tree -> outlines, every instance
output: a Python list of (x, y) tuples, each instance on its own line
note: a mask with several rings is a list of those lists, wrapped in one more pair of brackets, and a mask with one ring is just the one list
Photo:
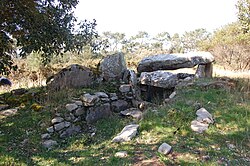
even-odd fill
[(171, 38), (169, 33), (167, 32), (160, 32), (162, 33), (158, 33), (154, 38), (153, 36), (153, 43), (151, 44), (153, 48), (151, 49), (154, 49), (156, 51), (160, 51), (160, 53), (164, 51), (164, 48), (168, 47), (168, 46), (170, 43), (170, 38)]
[(170, 36), (170, 41), (171, 45), (169, 51), (171, 53), (183, 53), (183, 44), (182, 44), (180, 35), (177, 33), (175, 33), (171, 38)]
[(201, 29), (197, 29), (189, 32), (185, 32), (181, 39), (182, 41), (184, 52), (196, 51), (200, 49), (199, 48), (201, 43), (202, 42), (209, 39), (211, 35), (210, 33), (205, 30), (207, 29), (199, 28)]
[(20, 49), (20, 56), (22, 57), (34, 51), (42, 52), (44, 63), (48, 62), (53, 54), (59, 54), (71, 50), (78, 50), (82, 48), (82, 46), (90, 43), (93, 37), (97, 35), (95, 28), (96, 24), (95, 20), (92, 22), (84, 21), (79, 24), (79, 29), (75, 30), (77, 21), (72, 10), (78, 5), (78, 0), (1, 0), (0, 5), (0, 43), (0, 51), (1, 61), (1, 68), (0, 72), (2, 73), (12, 68), (12, 54), (14, 50), (10, 48), (15, 38), (16, 42), (16, 46)]
[(241, 28), (244, 34), (245, 33), (250, 33), (250, 0), (238, 0), (237, 4), (236, 5), (236, 6), (238, 10), (238, 14), (237, 12), (238, 17), (238, 21), (239, 20), (241, 24)]
[(224, 67), (228, 69), (239, 70), (249, 70), (250, 68), (250, 47), (249, 49), (250, 41), (250, 33), (245, 33), (247, 34), (242, 33), (239, 22), (235, 22), (230, 24), (229, 24), (214, 32), (214, 34), (211, 39), (210, 41), (203, 43), (204, 49), (208, 51), (212, 52), (215, 57), (217, 63)]

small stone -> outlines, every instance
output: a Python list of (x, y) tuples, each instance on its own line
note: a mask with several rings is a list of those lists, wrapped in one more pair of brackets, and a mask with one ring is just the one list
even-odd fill
[(69, 127), (71, 123), (69, 122), (64, 122), (66, 121), (59, 123), (54, 125), (55, 130), (58, 131), (63, 130), (61, 129), (65, 128)]
[(139, 109), (135, 108), (131, 108), (127, 109), (123, 111), (119, 112), (123, 115), (128, 116), (132, 116), (134, 118), (138, 119), (138, 120), (142, 118), (142, 113)]
[(85, 94), (81, 96), (81, 100), (83, 101), (83, 105), (86, 106), (93, 106), (100, 100), (98, 96), (96, 95), (92, 95), (88, 93)]
[(75, 104), (78, 106), (83, 106), (83, 102), (81, 101), (75, 101)]
[(46, 134), (42, 134), (41, 137), (43, 140), (48, 139), (51, 137), (49, 133), (44, 133)]
[(124, 100), (116, 100), (118, 101), (113, 101), (111, 104), (112, 109), (114, 112), (118, 112), (123, 111), (127, 109), (128, 109), (128, 102)]
[(69, 137), (73, 135), (81, 132), (81, 127), (79, 126), (72, 125), (72, 126), (68, 128), (60, 134), (60, 138), (62, 138)]
[(75, 114), (76, 116), (80, 116), (84, 114), (85, 112), (84, 108), (82, 107), (79, 108), (75, 110)]
[(16, 114), (18, 110), (14, 108), (13, 109), (9, 109), (0, 111), (0, 115), (5, 116), (11, 116)]
[(56, 117), (51, 120), (52, 124), (60, 123), (61, 122), (65, 120), (61, 117)]
[(131, 88), (131, 85), (129, 84), (123, 84), (125, 85), (120, 85), (119, 90), (121, 93), (126, 93), (130, 92)]
[(94, 94), (101, 98), (108, 98), (109, 97), (106, 93), (102, 92), (98, 92), (94, 93)]
[(42, 143), (42, 144), (45, 148), (50, 149), (54, 146), (56, 146), (58, 144), (57, 141), (51, 140), (47, 140)]
[(118, 100), (118, 97), (116, 93), (109, 93), (110, 99), (112, 101)]
[(47, 130), (49, 133), (53, 133), (54, 131), (54, 130), (53, 126), (51, 126), (47, 128)]
[(127, 151), (121, 151), (116, 153), (115, 152), (115, 157), (124, 158), (128, 156), (128, 155)]
[(208, 127), (209, 125), (205, 123), (202, 123), (196, 120), (195, 120), (191, 122), (191, 129), (196, 132), (201, 133), (208, 129)]
[(113, 138), (112, 142), (116, 142), (117, 143), (130, 141), (134, 136), (136, 136), (138, 128), (139, 128), (139, 125), (135, 124), (133, 124), (125, 126), (121, 132), (115, 137)]
[(165, 155), (170, 153), (172, 149), (172, 147), (168, 144), (167, 143), (163, 143), (158, 149), (158, 152)]
[(214, 121), (212, 115), (204, 108), (200, 108), (199, 111), (198, 109), (196, 113), (197, 117), (197, 121), (201, 122), (214, 123)]
[(78, 104), (77, 106), (74, 102), (73, 104), (68, 104), (66, 105), (66, 109), (71, 112), (72, 111), (77, 109), (78, 108)]
[(100, 98), (101, 101), (105, 102), (109, 102), (111, 100), (108, 98)]
[(175, 91), (172, 93), (171, 94), (169, 97), (169, 99), (172, 99), (176, 96), (176, 92)]

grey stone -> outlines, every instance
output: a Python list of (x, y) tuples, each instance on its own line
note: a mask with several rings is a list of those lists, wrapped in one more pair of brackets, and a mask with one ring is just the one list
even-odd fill
[(42, 144), (45, 148), (50, 149), (55, 146), (58, 145), (57, 141), (51, 140), (47, 140), (42, 143)]
[(113, 142), (117, 143), (130, 141), (132, 138), (136, 136), (138, 128), (139, 128), (139, 125), (135, 124), (133, 124), (125, 126), (122, 130), (117, 136), (113, 138), (112, 142)]
[(123, 93), (127, 93), (131, 91), (131, 87), (132, 88), (130, 84), (123, 84), (125, 85), (120, 85), (119, 90), (119, 91)]
[(127, 69), (124, 73), (123, 78), (122, 80), (126, 83), (124, 84), (129, 84), (133, 86), (137, 84), (137, 78), (136, 74), (134, 70)]
[(60, 123), (61, 122), (65, 120), (61, 117), (56, 117), (51, 120), (52, 124)]
[(55, 127), (51, 126), (47, 128), (47, 130), (49, 133), (53, 133), (54, 132), (54, 128)]
[(191, 122), (191, 129), (196, 132), (201, 133), (208, 129), (209, 125), (210, 124), (203, 123), (196, 120), (195, 120)]
[(75, 101), (75, 104), (78, 106), (83, 106), (83, 102), (81, 101)]
[(77, 109), (78, 108), (78, 104), (77, 106), (74, 102), (73, 104), (66, 104), (66, 109), (71, 112), (72, 111)]
[(79, 133), (80, 131), (81, 133), (81, 128), (82, 127), (73, 125), (71, 126), (64, 131), (60, 134), (60, 138), (70, 137), (71, 136)]
[(169, 73), (171, 72), (161, 71), (156, 71), (152, 72), (142, 72), (140, 78), (139, 77), (139, 82), (140, 84), (152, 86), (164, 88), (172, 88), (176, 86), (178, 82), (178, 79), (177, 74)]
[(167, 143), (163, 143), (158, 149), (158, 152), (165, 155), (170, 153), (172, 149), (172, 147), (168, 144)]
[(93, 73), (89, 68), (75, 64), (61, 70), (60, 72), (55, 75), (49, 80), (47, 80), (47, 84), (49, 89), (54, 90), (58, 90), (66, 88), (86, 87), (90, 86), (93, 82)]
[(81, 100), (83, 101), (83, 105), (86, 106), (93, 106), (100, 100), (98, 96), (96, 95), (92, 95), (88, 93), (85, 94), (81, 96)]
[(11, 109), (9, 109), (0, 111), (0, 115), (5, 116), (12, 116), (16, 114), (18, 110), (19, 109), (13, 108)]
[(87, 112), (87, 114), (86, 119), (87, 123), (94, 123), (101, 119), (110, 117), (112, 115), (111, 108), (109, 103), (106, 103), (100, 106), (88, 108), (90, 109)]
[(122, 79), (123, 74), (127, 68), (123, 53), (115, 53), (117, 54), (110, 55), (104, 58), (100, 63), (100, 70), (102, 74), (103, 79), (106, 81), (114, 81), (112, 80), (120, 81), (118, 80)]
[(100, 98), (101, 101), (106, 102), (110, 102), (110, 99), (108, 98)]
[(65, 122), (58, 123), (54, 125), (55, 131), (59, 131), (70, 126), (71, 123), (69, 122), (63, 121)]
[(121, 152), (116, 152), (115, 155), (115, 157), (124, 158), (128, 156), (128, 152), (126, 151), (119, 151)]
[(109, 97), (106, 93), (102, 92), (98, 92), (94, 93), (94, 94), (101, 98), (108, 98)]
[(214, 60), (214, 58), (212, 54), (208, 52), (189, 52), (191, 53), (181, 54), (163, 54), (151, 56), (147, 57), (143, 59), (139, 62), (137, 70), (139, 73), (144, 72), (150, 72), (160, 70), (172, 70), (182, 68), (191, 68), (195, 66), (200, 64), (202, 65), (212, 63)]
[(174, 93), (173, 91), (169, 97), (169, 99), (173, 99), (176, 95), (176, 94), (175, 90)]
[(75, 116), (80, 116), (84, 114), (85, 114), (86, 111), (85, 111), (84, 107), (81, 107), (75, 110)]
[(123, 115), (128, 116), (132, 116), (134, 118), (138, 119), (138, 120), (142, 118), (142, 113), (139, 109), (135, 108), (131, 108), (127, 109), (123, 111), (119, 112)]
[(201, 122), (210, 123), (214, 123), (214, 121), (212, 115), (204, 108), (200, 108), (200, 109), (196, 111), (197, 119), (197, 121)]
[(120, 112), (126, 110), (128, 107), (128, 102), (124, 100), (116, 100), (118, 101), (114, 101), (111, 103), (112, 111), (116, 112)]
[(46, 134), (42, 134), (41, 137), (43, 140), (48, 139), (52, 136), (48, 133), (44, 133)]
[(109, 93), (110, 99), (112, 101), (118, 100), (118, 97), (116, 93)]

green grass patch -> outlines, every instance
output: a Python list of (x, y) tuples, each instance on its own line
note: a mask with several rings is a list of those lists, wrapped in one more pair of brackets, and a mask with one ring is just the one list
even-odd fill
[[(246, 96), (247, 85), (241, 81), (234, 90), (216, 89), (211, 88), (207, 89), (195, 87), (184, 88), (177, 90), (177, 95), (173, 102), (145, 111), (143, 119), (139, 123), (139, 132), (135, 139), (129, 142), (119, 144), (111, 142), (112, 138), (118, 134), (124, 126), (132, 122), (132, 119), (122, 117), (115, 115), (107, 119), (100, 120), (92, 126), (97, 130), (92, 138), (88, 133), (83, 133), (63, 140), (55, 138), (59, 144), (55, 149), (47, 150), (41, 146), (41, 134), (45, 132), (52, 118), (56, 112), (61, 112), (65, 111), (65, 104), (78, 97), (83, 93), (88, 92), (94, 92), (102, 89), (106, 92), (115, 92), (114, 86), (101, 87), (94, 89), (80, 89), (57, 92), (48, 92), (44, 90), (37, 92), (35, 96), (21, 100), (16, 99), (9, 94), (4, 94), (0, 96), (2, 101), (8, 101), (13, 98), (15, 99), (13, 106), (22, 106), (16, 115), (7, 117), (1, 117), (0, 122), (0, 165), (98, 165), (130, 165), (147, 163), (161, 163), (167, 165), (247, 165), (249, 162), (250, 137), (249, 133), (250, 121), (250, 97)], [(215, 123), (209, 127), (207, 131), (202, 134), (198, 134), (193, 132), (190, 127), (191, 121), (196, 118), (195, 111), (201, 107), (205, 108), (215, 117)], [(173, 152), (167, 155), (163, 155), (157, 152), (158, 147), (164, 142), (170, 144), (173, 148)], [(115, 157), (115, 153), (120, 151), (128, 151), (128, 156), (124, 158)], [(32, 109), (37, 105), (42, 106), (41, 110)], [(244, 88), (244, 96), (242, 96), (243, 90)]]

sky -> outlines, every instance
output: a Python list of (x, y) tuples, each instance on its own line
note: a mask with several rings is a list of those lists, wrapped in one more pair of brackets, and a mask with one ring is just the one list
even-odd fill
[(235, 6), (237, 0), (79, 0), (80, 2), (76, 8), (75, 12), (76, 16), (79, 20), (84, 20), (86, 19), (90, 21), (96, 18), (97, 24), (96, 30), (100, 33), (107, 31), (124, 33), (129, 36), (137, 34), (140, 31), (145, 31), (152, 35), (162, 32), (167, 32), (171, 34), (177, 33), (182, 34), (187, 31), (191, 31), (200, 28), (204, 28), (208, 31), (211, 32), (227, 24), (237, 20), (236, 14), (237, 10)]

